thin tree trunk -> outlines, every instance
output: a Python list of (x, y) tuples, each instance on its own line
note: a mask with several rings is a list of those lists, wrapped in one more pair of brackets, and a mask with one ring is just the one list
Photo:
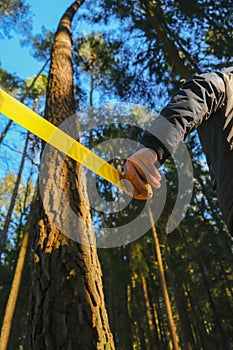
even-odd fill
[(162, 259), (159, 242), (157, 232), (155, 227), (153, 218), (150, 206), (149, 208), (149, 215), (151, 223), (152, 231), (155, 244), (155, 249), (159, 268), (159, 272), (160, 276), (162, 289), (165, 302), (168, 320), (170, 330), (171, 334), (172, 342), (174, 350), (178, 350), (180, 349), (178, 343), (178, 337), (172, 313), (171, 305), (168, 292), (167, 287), (164, 270)]
[(140, 323), (141, 315), (141, 309), (138, 303), (136, 302), (134, 302), (134, 309), (135, 317), (134, 324), (134, 328), (136, 328), (137, 332), (136, 334), (138, 339), (137, 340), (137, 341), (140, 345), (139, 349), (146, 349), (146, 337), (145, 332), (143, 326), (141, 321)]
[(9, 120), (9, 121), (6, 126), (2, 133), (1, 132), (0, 141), (0, 146), (3, 141), (13, 122), (13, 120)]
[(10, 333), (11, 330), (13, 317), (19, 291), (24, 264), (27, 251), (29, 237), (29, 233), (25, 232), (20, 250), (18, 258), (14, 276), (9, 296), (6, 308), (1, 331), (0, 342), (0, 349), (3, 350), (7, 350)]
[(90, 88), (89, 101), (89, 105), (91, 109), (93, 106), (93, 100), (94, 84), (94, 77), (93, 66), (92, 68), (93, 64), (91, 61), (90, 70)]
[(160, 349), (162, 349), (162, 344), (166, 342), (164, 340), (165, 338), (162, 326), (161, 327), (161, 322), (159, 313), (159, 309), (158, 311), (155, 305), (154, 306), (154, 311), (157, 329), (158, 339), (158, 344), (157, 348)]
[[(11, 288), (6, 307), (3, 321), (1, 330), (0, 343), (0, 349), (3, 350), (7, 349), (10, 334), (11, 334), (13, 323), (13, 319), (17, 302), (21, 284), (22, 284), (22, 276), (25, 264), (26, 257), (28, 256), (28, 248), (31, 242), (27, 229), (24, 228), (24, 234), (19, 253), (13, 279)], [(26, 203), (28, 198), (29, 190), (29, 182), (32, 174), (30, 174), (27, 187), (25, 192), (23, 209), (20, 220), (19, 225), (19, 229), (22, 225), (23, 219), (26, 211)], [(28, 279), (25, 281), (28, 282)]]
[[(41, 171), (45, 176), (46, 186), (49, 190), (45, 193), (44, 200), (47, 204), (42, 203), (41, 199), (37, 197), (36, 210), (36, 224), (34, 228), (36, 232), (35, 248), (31, 294), (31, 300), (29, 324), (30, 328), (30, 347), (34, 350), (49, 349), (53, 350), (62, 349), (114, 349), (113, 337), (110, 330), (104, 298), (102, 282), (102, 272), (96, 250), (94, 230), (92, 224), (86, 186), (84, 169), (69, 158), (64, 159), (58, 151), (51, 147), (46, 164), (41, 164)], [(55, 37), (52, 53), (46, 101), (45, 117), (56, 126), (76, 112), (76, 104), (74, 92), (72, 58), (71, 21), (84, 0), (74, 2), (67, 10), (61, 19)], [(80, 244), (70, 239), (57, 228), (50, 213), (67, 221), (67, 230), (74, 233), (76, 232), (91, 242), (92, 246)], [(80, 219), (80, 227), (74, 227), (70, 213), (67, 209), (67, 202)], [(57, 186), (62, 186), (66, 199), (59, 201), (56, 197)]]
[(205, 269), (200, 259), (198, 263), (204, 282), (204, 286), (205, 285), (209, 301), (210, 304), (212, 309), (213, 314), (213, 318), (215, 325), (215, 327), (218, 331), (220, 336), (221, 342), (221, 344), (216, 344), (216, 348), (219, 346), (223, 346), (224, 348), (224, 350), (228, 350), (228, 346), (226, 337), (222, 327), (221, 320), (217, 314), (216, 309), (215, 303), (211, 293), (208, 280), (206, 274)]
[(11, 198), (10, 203), (6, 217), (3, 229), (0, 236), (0, 258), (4, 250), (5, 244), (6, 243), (8, 230), (11, 222), (12, 215), (14, 208), (17, 196), (20, 183), (23, 170), (25, 162), (27, 150), (29, 139), (29, 132), (27, 132), (26, 139), (25, 143), (22, 157), (14, 188)]
[[(221, 268), (221, 273), (224, 277), (224, 285), (225, 285), (224, 289), (224, 293), (229, 303), (229, 307), (232, 308), (233, 306), (231, 302), (232, 299), (233, 301), (233, 291), (231, 283), (229, 278), (226, 272), (226, 270), (223, 265), (223, 263), (221, 259), (219, 259), (219, 263)], [(230, 296), (229, 298), (228, 294), (229, 292)], [(233, 315), (233, 311), (232, 309), (232, 313)], [(226, 291), (227, 289), (228, 293)]]
[(167, 324), (166, 326), (166, 324), (163, 319), (164, 319), (164, 310), (161, 304), (159, 295), (158, 294), (156, 299), (157, 301), (157, 311), (159, 326), (159, 333), (160, 345), (160, 349), (167, 349), (169, 348), (170, 338), (170, 336), (168, 340)]
[(182, 333), (184, 350), (190, 350), (194, 349), (195, 346), (191, 327), (189, 318), (186, 310), (187, 308), (186, 302), (184, 301), (183, 290), (177, 286), (175, 274), (173, 270), (173, 264), (171, 259), (168, 253), (166, 253), (166, 259), (170, 273), (171, 277), (172, 284), (174, 292), (175, 299), (176, 305), (179, 315), (180, 325)]
[(161, 20), (164, 16), (161, 4), (157, 4), (156, 8), (154, 8), (155, 4), (151, 5), (150, 2), (142, 0), (141, 3), (142, 8), (146, 11), (147, 17), (150, 24), (155, 29), (159, 36), (160, 42), (162, 43), (167, 60), (172, 67), (174, 67), (174, 71), (182, 77), (186, 78), (193, 73), (193, 70), (190, 70), (189, 67), (185, 66), (184, 61), (179, 55), (179, 51), (175, 45), (174, 41), (169, 38), (163, 25), (161, 24), (166, 21)]
[[(32, 235), (29, 235), (28, 232), (28, 227), (30, 227), (30, 222), (34, 215), (33, 210), (30, 211), (30, 215), (28, 216), (28, 220), (26, 228), (23, 222), (27, 213), (27, 201), (29, 196), (30, 188), (31, 184), (30, 183), (33, 172), (31, 168), (31, 172), (28, 178), (27, 185), (24, 198), (24, 202), (19, 223), (19, 230), (23, 232), (24, 235), (28, 234), (28, 242), (25, 246), (26, 252), (25, 251), (26, 256), (25, 256), (22, 274), (15, 308), (11, 328), (9, 341), (8, 345), (9, 349), (18, 349), (20, 345), (25, 345), (25, 338), (27, 325), (26, 322), (26, 317), (28, 310), (29, 287), (30, 275), (30, 268), (31, 262), (32, 252), (31, 248), (33, 239)], [(18, 237), (16, 245), (22, 247), (22, 243), (27, 239), (23, 236), (23, 240), (21, 242)]]
[(148, 325), (149, 335), (150, 345), (151, 349), (157, 349), (157, 343), (155, 335), (155, 326), (153, 322), (153, 316), (151, 311), (151, 307), (149, 299), (146, 280), (144, 276), (141, 276), (141, 280), (144, 298), (145, 302), (146, 310), (147, 321)]
[(191, 294), (190, 287), (188, 287), (192, 285), (191, 280), (189, 275), (188, 277), (188, 281), (185, 283), (183, 283), (183, 288), (185, 291), (186, 296), (187, 294), (188, 303), (190, 304), (193, 316), (192, 319), (192, 327), (194, 335), (195, 343), (196, 348), (201, 349), (205, 348), (205, 336), (203, 336), (203, 331), (201, 330), (205, 330), (205, 323), (203, 319), (202, 312), (196, 306), (195, 302), (194, 302)]
[(157, 291), (156, 293), (157, 288), (155, 285), (155, 280), (154, 280), (152, 275), (150, 275), (150, 278), (148, 284), (148, 295), (150, 302), (150, 303), (152, 310), (153, 323), (155, 328), (156, 338), (157, 349), (159, 350), (160, 348), (162, 335), (161, 337), (161, 328), (158, 311), (157, 305)]
[[(115, 341), (117, 344), (117, 350), (132, 350), (133, 348), (132, 342), (131, 323), (130, 314), (129, 316), (128, 299), (127, 291), (129, 280), (129, 272), (127, 268), (127, 264), (124, 258), (125, 254), (125, 249), (105, 249), (100, 251), (100, 261), (103, 262), (103, 275), (104, 285), (106, 293), (106, 302), (108, 306), (109, 315), (109, 319), (112, 331), (114, 335)], [(118, 261), (118, 267), (116, 270), (116, 261)]]
[[(40, 70), (37, 74), (36, 76), (33, 80), (31, 84), (26, 89), (26, 91), (24, 95), (19, 101), (23, 103), (25, 99), (26, 98), (28, 93), (31, 91), (40, 75), (43, 72), (47, 65), (49, 61), (49, 59), (48, 59)], [(0, 145), (1, 145), (8, 132), (10, 128), (13, 123), (13, 120), (9, 120), (5, 128), (1, 134), (0, 139)]]

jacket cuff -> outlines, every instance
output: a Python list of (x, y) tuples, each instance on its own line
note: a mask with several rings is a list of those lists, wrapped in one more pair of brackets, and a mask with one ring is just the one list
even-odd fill
[(167, 149), (159, 139), (158, 139), (153, 135), (147, 131), (145, 131), (142, 136), (140, 140), (140, 143), (144, 146), (153, 150), (157, 153), (158, 158), (158, 162), (159, 162), (161, 166), (165, 161), (165, 160), (171, 156), (171, 155)]

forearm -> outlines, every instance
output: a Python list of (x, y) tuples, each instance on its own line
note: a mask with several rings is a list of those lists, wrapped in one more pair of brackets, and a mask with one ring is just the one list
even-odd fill
[(220, 73), (206, 73), (205, 74), (197, 75), (191, 78), (184, 83), (168, 104), (162, 111), (159, 117), (154, 120), (149, 130), (145, 132), (142, 138), (141, 143), (147, 147), (155, 150), (158, 155), (158, 159), (160, 163), (164, 162), (167, 157), (175, 151), (178, 146), (192, 130), (198, 126), (213, 113), (222, 106), (225, 100), (225, 85)]

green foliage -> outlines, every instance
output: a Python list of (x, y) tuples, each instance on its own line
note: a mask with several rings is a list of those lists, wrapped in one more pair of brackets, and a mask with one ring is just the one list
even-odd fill
[(1, 68), (0, 69), (0, 87), (5, 90), (10, 92), (14, 92), (18, 90), (21, 85), (22, 87), (22, 80), (14, 74), (9, 73), (5, 70)]
[(136, 279), (141, 276), (148, 277), (149, 272), (149, 268), (145, 260), (145, 258), (143, 254), (143, 246), (139, 243), (133, 243), (132, 246), (132, 253), (130, 263), (130, 267), (132, 272), (132, 276), (135, 280)]
[[(93, 94), (94, 90), (98, 89), (98, 93), (102, 101), (107, 91), (112, 97), (114, 94), (114, 85), (119, 75), (119, 67), (118, 69), (119, 62), (117, 57), (117, 53), (120, 45), (118, 41), (111, 42), (105, 40), (105, 37), (103, 33), (91, 33), (88, 35), (84, 35), (75, 39), (74, 48), (74, 63), (75, 67), (79, 67), (80, 70), (76, 71), (76, 76), (78, 79), (79, 86), (76, 88), (79, 92), (79, 96), (83, 94), (90, 97), (90, 104), (93, 104)], [(85, 82), (86, 84), (85, 75), (89, 81), (87, 90)]]
[(33, 57), (38, 60), (44, 62), (50, 59), (50, 55), (54, 39), (55, 34), (54, 32), (49, 30), (44, 27), (42, 27), (41, 33), (34, 36), (30, 36), (30, 37), (25, 39), (24, 44), (30, 44), (32, 45), (33, 53)]
[(47, 84), (48, 80), (47, 76), (41, 73), (34, 83), (35, 77), (29, 78), (26, 80), (24, 90), (23, 88), (23, 93), (26, 93), (28, 97), (34, 100), (38, 98), (38, 97), (42, 95), (45, 96), (46, 92)]
[[(109, 28), (105, 29), (105, 36), (111, 38), (111, 41), (118, 40), (122, 42), (120, 50), (120, 60), (122, 72), (116, 84), (118, 89), (119, 96), (129, 101), (145, 103), (152, 107), (161, 105), (159, 99), (168, 98), (168, 93), (173, 93), (180, 84), (180, 80), (194, 73), (213, 68), (222, 68), (226, 65), (230, 64), (232, 55), (232, 3), (222, 0), (216, 2), (210, 1), (194, 1), (189, 7), (184, 0), (176, 1), (172, 0), (164, 1), (145, 1), (131, 2), (115, 0), (99, 0), (93, 14), (89, 11), (85, 18), (89, 18), (90, 22), (96, 21), (102, 25), (105, 20), (109, 24)], [(110, 28), (114, 22), (114, 29)]]
[(32, 26), (30, 14), (29, 5), (23, 0), (1, 0), (0, 5), (0, 38), (6, 36), (4, 37), (11, 38), (11, 31), (15, 31), (18, 34), (28, 35), (30, 33)]
[(103, 79), (103, 76), (107, 75), (111, 70), (111, 69), (117, 61), (115, 57), (113, 57), (113, 48), (105, 42), (102, 33), (95, 34), (91, 33), (90, 35), (82, 37), (76, 41), (78, 55), (79, 57), (80, 66), (83, 71), (89, 71), (93, 70), (93, 73), (96, 77), (96, 79)]
[[(195, 134), (186, 141), (189, 146), (195, 173), (195, 184), (193, 198), (185, 219), (173, 233), (165, 236), (164, 228), (175, 201), (177, 190), (177, 175), (172, 161), (166, 163), (166, 174), (168, 189), (168, 200), (162, 216), (157, 224), (160, 235), (161, 248), (166, 258), (164, 262), (173, 313), (183, 348), (187, 344), (184, 332), (185, 323), (194, 339), (194, 348), (202, 349), (211, 348), (231, 348), (232, 336), (231, 316), (232, 312), (232, 269), (230, 265), (232, 241), (228, 235), (219, 210), (216, 196), (212, 189), (212, 185), (200, 146)], [(106, 20), (111, 21), (111, 16), (115, 16), (116, 29), (105, 32), (105, 37), (122, 41), (117, 54), (120, 63), (118, 67), (121, 73), (117, 82), (119, 96), (128, 101), (145, 102), (147, 106), (160, 106), (166, 104), (164, 99), (159, 100), (158, 91), (163, 92), (166, 99), (171, 91), (180, 84), (180, 75), (175, 72), (172, 65), (167, 59), (163, 38), (155, 29), (150, 20), (160, 14), (160, 22), (166, 30), (167, 38), (175, 44), (178, 53), (184, 62), (193, 72), (212, 67), (222, 67), (231, 59), (231, 55), (223, 41), (227, 32), (225, 24), (221, 29), (224, 33), (215, 40), (218, 30), (216, 15), (226, 12), (227, 4), (223, 2), (193, 2), (188, 8), (184, 1), (148, 2), (142, 1), (133, 4), (125, 1), (102, 1), (101, 15), (106, 14)], [(154, 252), (154, 244), (151, 236), (147, 235), (128, 247), (122, 247), (101, 256), (104, 274), (105, 295), (109, 305), (112, 327), (117, 343), (121, 344), (122, 349), (130, 349), (117, 322), (120, 318), (126, 327), (129, 315), (131, 322), (132, 341), (131, 346), (138, 349), (149, 349), (148, 325), (145, 313), (145, 304), (140, 277), (145, 276), (149, 289), (150, 304), (155, 315), (153, 329), (157, 337), (157, 349), (170, 349), (169, 341), (170, 337), (158, 275), (158, 266)], [(118, 125), (95, 131), (94, 145), (106, 139), (123, 136), (129, 138), (131, 126), (120, 129)], [(114, 287), (114, 297), (116, 301), (123, 293), (127, 295), (127, 303), (124, 307), (124, 318), (111, 312), (114, 304), (112, 291), (109, 287), (109, 280)], [(132, 218), (133, 213), (129, 211), (116, 216), (100, 213), (101, 219), (108, 223), (123, 224)], [(124, 260), (128, 266), (127, 273), (123, 278), (121, 273), (125, 268), (120, 257), (120, 251), (124, 256)], [(103, 197), (111, 201), (111, 196), (106, 195), (107, 185), (101, 187)], [(232, 20), (229, 11), (226, 15), (229, 26)], [(171, 269), (166, 263), (169, 257), (171, 261)], [(99, 23), (102, 23), (103, 16), (99, 15)], [(98, 19), (97, 8), (94, 21)], [(205, 31), (213, 26), (212, 32)], [(221, 47), (225, 55), (221, 57)], [(231, 47), (231, 38), (229, 38), (229, 47)], [(126, 283), (121, 285), (124, 277)]]
[[(231, 63), (233, 46), (232, 31), (232, 3), (224, 0), (193, 1), (188, 4), (185, 0), (138, 1), (134, 2), (114, 0), (98, 0), (93, 9), (93, 2), (85, 1), (86, 11), (83, 18), (91, 24), (91, 33), (74, 38), (74, 67), (78, 90), (85, 91), (87, 97), (90, 92), (90, 87), (88, 78), (92, 75), (96, 96), (105, 96), (101, 101), (113, 98), (160, 109), (180, 83), (187, 75), (207, 69), (223, 67)], [(199, 143), (194, 135), (187, 140), (193, 162), (195, 177), (195, 184), (193, 198), (185, 219), (177, 229), (169, 235), (164, 234), (164, 228), (176, 198), (177, 188), (177, 175), (172, 160), (166, 163), (166, 176), (168, 188), (168, 200), (162, 216), (157, 223), (169, 292), (171, 298), (173, 314), (181, 341), (182, 349), (187, 346), (184, 322), (191, 333), (194, 344), (193, 348), (202, 349), (231, 349), (233, 340), (232, 315), (233, 286), (232, 255), (232, 241), (226, 231), (208, 173)], [(150, 350), (149, 331), (151, 326), (156, 338), (158, 350), (171, 349), (170, 335), (159, 278), (158, 267), (152, 236), (150, 232), (131, 245), (100, 251), (101, 261), (103, 266), (105, 295), (117, 349), (132, 350), (132, 348)], [(131, 126), (130, 114), (137, 118), (142, 118), (140, 111), (132, 110), (119, 110), (112, 125), (108, 124), (108, 117), (103, 114), (106, 124), (92, 129), (84, 135), (85, 146), (93, 147), (106, 140), (121, 137), (138, 140), (141, 131)], [(22, 200), (25, 187), (22, 183), (17, 201), (10, 230), (10, 235), (5, 251), (5, 260), (0, 263), (0, 301), (3, 306), (8, 293), (16, 255), (14, 250), (19, 247), (22, 231), (19, 222), (23, 204)], [(0, 5), (0, 26), (2, 35), (7, 35), (8, 28), (13, 29), (16, 23), (28, 18), (28, 8), (21, 9), (17, 4), (26, 5), (21, 1), (2, 1)], [(124, 225), (142, 210), (139, 203), (132, 202), (122, 213), (110, 213), (106, 210), (98, 213), (93, 211), (93, 220), (98, 234), (99, 223), (111, 226)], [(30, 39), (33, 47), (35, 57), (43, 61), (49, 59), (54, 34), (43, 27), (42, 33)], [(1, 216), (2, 226), (14, 181), (14, 174), (8, 174), (0, 183)], [(19, 78), (0, 69), (0, 84), (9, 91), (17, 90), (22, 84)], [(101, 195), (107, 202), (115, 199), (111, 185), (99, 178), (98, 188)], [(42, 74), (28, 97), (33, 100), (40, 94), (44, 94), (47, 80)], [(145, 296), (142, 289), (142, 276), (147, 284), (150, 309), (153, 315), (152, 324), (149, 325), (146, 315)], [(128, 125), (121, 125), (118, 120), (122, 114), (128, 118)], [(98, 125), (98, 113), (92, 110), (93, 125)], [(119, 158), (111, 162), (116, 166), (122, 167), (123, 160)], [(32, 78), (25, 83), (25, 90), (32, 83)], [(6, 13), (7, 4), (16, 4)]]
[[(0, 262), (0, 306), (1, 304), (0, 313), (0, 324), (2, 323), (5, 307), (9, 294), (14, 273), (14, 271), (18, 255), (28, 216), (34, 188), (34, 183), (30, 180), (28, 184), (21, 182), (18, 193), (14, 209), (6, 243), (4, 249), (4, 253), (1, 257)], [(0, 232), (4, 224), (5, 218), (9, 206), (12, 193), (15, 184), (16, 176), (11, 172), (1, 179), (0, 184)], [(27, 312), (28, 290), (28, 279), (23, 286), (24, 292), (21, 296), (20, 303), (24, 302), (20, 306), (20, 310), (18, 310), (20, 322), (24, 322), (24, 326), (26, 324), (25, 320)], [(23, 338), (26, 335), (22, 333), (20, 336)], [(16, 337), (13, 341), (17, 342)], [(20, 328), (23, 333), (24, 329)], [(20, 327), (17, 324), (17, 329)], [(16, 331), (18, 338), (19, 334)]]
[[(18, 225), (21, 221), (21, 219), (24, 224), (29, 210), (29, 206), (31, 202), (33, 189), (33, 184), (31, 180), (28, 185), (21, 183), (17, 197), (14, 209), (13, 216), (11, 224), (10, 233), (8, 242), (10, 247), (14, 247), (14, 238)], [(10, 202), (12, 192), (15, 185), (16, 178), (15, 173), (11, 172), (0, 180), (0, 208), (1, 206), (0, 213), (0, 227), (3, 227), (5, 218)], [(25, 198), (26, 188), (27, 190), (27, 197), (25, 202)], [(21, 218), (22, 214), (24, 216), (23, 221)]]

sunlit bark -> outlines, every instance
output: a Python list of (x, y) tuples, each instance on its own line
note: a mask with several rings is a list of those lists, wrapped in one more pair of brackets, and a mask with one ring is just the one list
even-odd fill
[[(82, 218), (82, 229), (81, 236), (86, 237), (92, 244), (96, 241), (92, 225), (84, 172), (82, 168), (70, 159), (63, 160), (55, 149), (51, 149), (47, 164), (42, 165), (41, 171), (46, 175), (47, 181), (46, 185), (50, 189), (44, 199), (48, 204), (49, 208), (44, 208), (40, 198), (37, 199), (36, 235), (34, 262), (32, 281), (31, 306), (30, 311), (31, 340), (30, 345), (32, 349), (57, 349), (61, 348), (72, 349), (114, 349), (113, 338), (109, 327), (108, 318), (105, 305), (101, 279), (102, 273), (97, 254), (96, 247), (78, 244), (65, 236), (54, 224), (48, 210), (62, 216), (66, 211), (67, 203), (60, 203), (59, 214), (57, 210), (57, 202), (55, 185), (62, 173), (62, 183), (58, 183), (63, 188), (67, 199), (73, 211)], [(46, 102), (45, 117), (52, 123), (57, 125), (76, 112), (76, 103), (74, 93), (72, 59), (71, 22), (76, 12), (84, 1), (75, 1), (67, 10), (61, 19), (56, 34), (52, 54)], [(76, 231), (79, 227), (70, 227), (66, 229)], [(72, 219), (68, 224), (72, 225)]]

